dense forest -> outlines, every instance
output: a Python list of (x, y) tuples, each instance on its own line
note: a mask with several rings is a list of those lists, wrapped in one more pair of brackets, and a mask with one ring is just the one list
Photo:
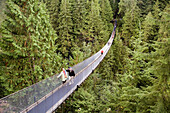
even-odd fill
[(170, 4), (169, 0), (0, 0), (0, 98), (31, 85), (60, 72), (62, 67), (66, 68), (76, 64), (91, 56), (103, 47), (109, 38), (113, 29), (113, 19), (117, 20), (116, 36), (109, 52), (102, 62), (98, 67), (80, 87), (80, 88), (71, 95), (55, 112), (64, 113), (73, 113), (77, 112), (84, 113), (135, 113), (169, 113), (170, 109), (170, 29)]

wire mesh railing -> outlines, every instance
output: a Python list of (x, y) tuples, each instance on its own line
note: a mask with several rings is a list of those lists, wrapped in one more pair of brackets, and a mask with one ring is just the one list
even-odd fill
[[(10, 113), (27, 112), (28, 108), (32, 105), (37, 105), (42, 102), (47, 98), (50, 98), (48, 99), (47, 99), (44, 105), (43, 105), (39, 107), (43, 109), (41, 110), (37, 111), (32, 110), (33, 113), (36, 112), (47, 112), (48, 110), (49, 109), (57, 103), (57, 101), (61, 100), (61, 98), (67, 98), (67, 96), (64, 96), (62, 95), (64, 94), (67, 95), (70, 90), (73, 89), (75, 90), (76, 86), (81, 84), (88, 76), (98, 65), (102, 60), (107, 53), (110, 47), (114, 37), (115, 31), (116, 26), (114, 26), (114, 29), (110, 38), (106, 45), (99, 51), (95, 54), (82, 62), (72, 67), (75, 72), (76, 76), (77, 75), (74, 79), (75, 83), (70, 86), (67, 85), (67, 82), (64, 86), (62, 83), (61, 77), (59, 77), (59, 79), (57, 74), (53, 76), (39, 82), (29, 87), (23, 89), (17, 92), (5, 97), (0, 99), (0, 113)], [(61, 90), (62, 87), (66, 87), (68, 88), (63, 88), (63, 94), (62, 94), (57, 94), (57, 90)], [(60, 102), (51, 110), (53, 110), (62, 102)], [(103, 50), (104, 51), (103, 55), (101, 55), (101, 50)], [(54, 100), (56, 100), (54, 102), (50, 102)], [(51, 92), (53, 93), (55, 94), (51, 94)], [(31, 110), (32, 108), (28, 109)]]
[(61, 79), (62, 78), (57, 78), (57, 75), (55, 75), (42, 81), (38, 83), (24, 89), (12, 94), (1, 99), (0, 100), (0, 113), (2, 112), (2, 113), (19, 112), (36, 102), (36, 101), (40, 99), (62, 84)]

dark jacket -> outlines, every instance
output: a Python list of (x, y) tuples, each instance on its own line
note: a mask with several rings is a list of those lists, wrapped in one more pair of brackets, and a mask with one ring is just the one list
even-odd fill
[(71, 72), (68, 68), (68, 70), (66, 70), (69, 74), (69, 76), (75, 76), (75, 74), (73, 70)]

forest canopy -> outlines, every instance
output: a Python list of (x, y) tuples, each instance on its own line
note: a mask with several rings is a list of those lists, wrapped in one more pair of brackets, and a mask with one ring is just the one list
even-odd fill
[(117, 20), (116, 36), (110, 50), (102, 62), (94, 72), (80, 87), (77, 91), (72, 94), (55, 112), (63, 112), (72, 113), (79, 112), (84, 113), (95, 112), (106, 113), (104, 112), (115, 113), (123, 113), (121, 112), (131, 113), (135, 112), (142, 113), (168, 113), (170, 110), (170, 35), (170, 4), (169, 0), (0, 0), (0, 98), (29, 86), (60, 72), (62, 67), (66, 68), (76, 64), (91, 56), (103, 47), (109, 38), (113, 29), (113, 19)]

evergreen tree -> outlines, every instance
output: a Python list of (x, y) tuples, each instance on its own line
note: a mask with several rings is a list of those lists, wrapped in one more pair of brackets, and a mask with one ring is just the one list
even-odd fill
[[(169, 91), (170, 87), (170, 83), (169, 85), (170, 80), (169, 73), (170, 73), (169, 69), (170, 63), (170, 53), (169, 49), (170, 45), (169, 30), (169, 18), (170, 14), (168, 12), (170, 11), (169, 6), (170, 8), (170, 5), (168, 4), (162, 13), (160, 28), (159, 32), (160, 36), (159, 40), (153, 45), (155, 47), (156, 51), (151, 54), (152, 55), (151, 57), (153, 62), (153, 66), (150, 69), (155, 76), (156, 79), (155, 79), (153, 83), (154, 83), (153, 86), (148, 88), (150, 91), (150, 93), (156, 92), (154, 95), (154, 97), (149, 97), (151, 98), (155, 101), (151, 110), (153, 112), (157, 112), (157, 113), (161, 112), (168, 113), (168, 112), (170, 109), (170, 95), (169, 97), (170, 93)], [(155, 97), (157, 98), (154, 98)]]
[(6, 2), (5, 1), (7, 0), (1, 0), (0, 3), (0, 25), (1, 27), (1, 23), (5, 18), (4, 10), (5, 11), (6, 10), (5, 5), (6, 7)]
[(72, 16), (71, 13), (71, 5), (69, 0), (62, 0), (61, 3), (60, 7), (60, 11), (58, 21), (59, 25), (58, 27), (58, 31), (59, 37), (57, 41), (58, 48), (57, 52), (63, 54), (61, 55), (65, 58), (70, 58), (68, 57), (72, 56), (72, 54), (70, 48), (72, 48), (74, 46), (73, 42), (74, 44), (74, 40), (72, 35), (71, 34), (73, 31), (72, 27), (73, 27), (72, 19), (71, 16)]
[(157, 20), (160, 20), (160, 14), (159, 16), (161, 9), (160, 11), (160, 7), (159, 4), (160, 6), (159, 0), (157, 0), (155, 4), (153, 6), (153, 12), (152, 10), (154, 18), (158, 21), (156, 22), (160, 22)]
[(138, 24), (140, 20), (140, 10), (138, 6), (137, 5), (137, 0), (132, 0), (128, 1), (124, 0), (120, 0), (119, 6), (120, 10), (119, 8), (119, 13), (125, 14), (124, 15), (123, 19), (122, 32), (122, 36), (120, 36), (124, 39), (125, 45), (126, 45), (131, 48), (133, 48), (131, 44), (131, 42), (133, 42), (132, 36), (137, 37), (139, 24)]
[(74, 57), (74, 59), (72, 58), (70, 58), (70, 62), (69, 63), (71, 66), (77, 64), (81, 62), (87, 58), (91, 56), (92, 51), (91, 50), (92, 46), (91, 48), (91, 44), (86, 44), (86, 42), (84, 42), (82, 47), (80, 48), (77, 46), (76, 45), (73, 49), (72, 47), (72, 50), (71, 50)]
[(113, 28), (113, 24), (109, 22), (112, 20), (113, 20), (113, 15), (112, 8), (111, 8), (109, 0), (102, 0), (101, 3), (101, 12), (100, 10), (101, 14), (101, 17), (104, 23), (104, 25), (106, 28), (105, 27), (106, 31), (107, 31), (109, 32), (106, 34), (108, 38), (113, 29), (111, 28)]
[[(117, 110), (121, 112), (141, 112), (140, 109), (143, 105), (137, 105), (140, 100), (140, 96), (142, 91), (141, 88), (144, 87), (151, 84), (150, 83), (149, 78), (144, 70), (147, 69), (148, 65), (145, 61), (146, 59), (144, 53), (147, 48), (147, 46), (145, 47), (144, 43), (145, 44), (141, 39), (141, 37), (142, 35), (137, 36), (140, 38), (134, 40), (133, 42), (134, 50), (128, 49), (126, 49), (128, 53), (129, 57), (124, 57), (126, 62), (123, 69), (116, 74), (116, 83), (117, 89), (119, 93), (115, 96), (116, 100), (114, 107)], [(121, 69), (120, 67), (117, 69)]]
[(30, 1), (24, 0), (20, 1), (12, 0), (8, 0), (7, 5), (8, 12), (6, 13), (7, 19), (2, 23), (1, 32), (2, 37), (1, 39), (0, 46), (2, 50), (1, 57), (3, 58), (1, 68), (5, 70), (0, 75), (2, 79), (6, 79), (7, 80), (0, 85), (5, 88), (4, 91), (6, 95), (10, 93), (35, 83), (54, 74), (59, 69), (57, 61), (61, 58), (55, 54), (55, 46), (54, 46), (56, 38), (55, 32), (50, 24), (48, 15), (46, 11), (45, 5), (33, 0), (28, 0)]
[(145, 21), (143, 23), (143, 27), (144, 31), (143, 29), (144, 33), (145, 41), (149, 42), (150, 41), (155, 40), (153, 39), (157, 37), (155, 37), (156, 35), (156, 27), (155, 29), (156, 23), (156, 18), (155, 20), (151, 12), (149, 12), (145, 19)]
[[(134, 38), (132, 43), (133, 47), (134, 48), (129, 50), (130, 56), (131, 57), (126, 60), (130, 61), (126, 64), (126, 70), (124, 74), (118, 74), (119, 78), (120, 81), (118, 82), (119, 88), (119, 92), (120, 92), (117, 98), (118, 103), (119, 102), (116, 106), (120, 106), (118, 107), (118, 111), (127, 112), (165, 112), (165, 113), (169, 111), (169, 103), (169, 97), (167, 96), (169, 92), (167, 90), (169, 89), (168, 82), (168, 78), (167, 76), (169, 72), (168, 71), (168, 56), (167, 58), (169, 52), (167, 48), (169, 47), (168, 43), (169, 42), (164, 40), (164, 45), (162, 42), (160, 43), (153, 44), (153, 40), (156, 40), (157, 34), (152, 35), (153, 31), (154, 29), (155, 31), (155, 25), (160, 23), (156, 23), (154, 18), (150, 12), (146, 17), (145, 21), (143, 22), (144, 28), (144, 35), (146, 39), (145, 40), (141, 37), (143, 37), (141, 28), (139, 23), (139, 35), (137, 39)], [(160, 72), (164, 75), (163, 80), (162, 78)], [(151, 52), (149, 48), (152, 46), (152, 50)], [(167, 28), (165, 26), (165, 33)], [(159, 48), (155, 48), (156, 45)], [(163, 59), (162, 56), (166, 56)], [(165, 90), (161, 92), (161, 89)], [(166, 62), (165, 64), (162, 62)], [(152, 36), (153, 38), (150, 37)], [(158, 56), (160, 55), (161, 57)]]
[(156, 24), (153, 26), (153, 28), (155, 32), (155, 38), (153, 39), (157, 40), (158, 36), (159, 29), (160, 21), (160, 16), (161, 18), (160, 11), (161, 13), (160, 6), (160, 2), (157, 0), (153, 6), (153, 12), (152, 10), (153, 16), (155, 19)]
[(86, 1), (84, 0), (74, 0), (73, 3), (73, 12), (72, 14), (73, 22), (74, 36), (76, 44), (77, 45), (80, 47), (82, 47), (84, 41), (86, 41), (87, 42), (86, 38), (87, 38), (86, 36), (88, 32), (86, 31), (88, 31), (87, 26), (87, 17), (88, 13), (86, 9)]
[(118, 32), (114, 40), (113, 44), (108, 53), (101, 64), (99, 68), (105, 67), (103, 68), (105, 69), (100, 70), (100, 74), (102, 79), (108, 80), (112, 80), (116, 81), (117, 77), (116, 79), (116, 75), (117, 73), (121, 74), (124, 73), (125, 69), (126, 59), (128, 56), (127, 48), (124, 46), (122, 40), (121, 41), (120, 36)]
[(121, 1), (119, 0), (109, 0), (110, 2), (111, 7), (113, 12), (114, 18), (119, 15), (117, 15), (119, 9), (118, 8), (118, 3)]
[[(168, 7), (162, 14), (162, 18), (160, 23), (158, 17), (158, 15), (160, 19), (160, 11), (158, 8), (162, 9), (159, 4), (163, 3), (163, 0), (159, 0), (159, 3), (154, 0), (151, 1), (147, 0), (146, 1), (142, 0), (121, 0), (119, 5), (120, 7), (120, 14), (124, 16), (123, 19), (123, 28), (122, 33), (120, 33), (121, 38), (125, 40), (126, 47), (119, 37), (116, 37), (114, 44), (109, 53), (99, 67), (95, 73), (91, 76), (89, 78), (81, 87), (79, 91), (74, 94), (72, 99), (70, 103), (72, 104), (70, 108), (73, 108), (72, 112), (136, 112), (140, 113), (159, 112), (169, 112), (169, 76), (167, 76), (169, 72), (169, 53), (168, 49), (169, 45), (168, 22), (169, 22), (168, 17)], [(88, 23), (92, 22), (91, 15), (94, 14), (94, 9), (92, 14), (91, 12), (92, 10), (92, 5), (88, 7), (89, 12)], [(89, 35), (92, 37), (97, 35), (91, 33), (96, 33), (95, 29), (91, 29), (92, 24), (88, 24), (90, 29)], [(88, 0), (86, 4), (93, 4), (97, 3), (95, 0), (93, 1)], [(142, 13), (139, 8), (144, 8)], [(144, 14), (140, 19), (140, 14)], [(144, 6), (140, 6), (141, 3)], [(101, 12), (103, 10), (99, 8)], [(85, 103), (87, 102), (90, 106)], [(158, 39), (157, 43), (155, 41)]]
[(98, 51), (99, 49), (99, 48), (103, 47), (104, 44), (103, 41), (106, 42), (106, 40), (109, 38), (105, 36), (104, 25), (104, 24), (101, 18), (100, 13), (100, 8), (99, 1), (97, 0), (93, 0), (89, 3), (91, 3), (90, 7), (90, 11), (88, 17), (89, 18), (88, 23), (88, 33), (89, 41), (91, 41), (94, 45), (93, 50), (92, 50), (94, 53)]
[[(143, 12), (146, 16), (149, 12), (151, 12), (153, 8), (154, 0), (141, 0), (143, 3), (144, 5)], [(139, 4), (139, 6), (140, 6), (140, 5)]]
[(57, 28), (59, 23), (58, 24), (59, 13), (59, 9), (61, 1), (62, 0), (42, 0), (46, 5), (46, 7), (50, 16), (50, 21), (53, 27), (56, 31), (57, 35), (58, 33), (58, 32)]

